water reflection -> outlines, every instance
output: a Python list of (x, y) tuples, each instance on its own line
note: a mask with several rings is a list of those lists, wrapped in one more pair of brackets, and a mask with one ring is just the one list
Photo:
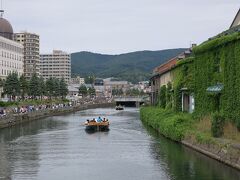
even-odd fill
[(168, 171), (171, 179), (178, 180), (188, 179), (189, 180), (200, 180), (205, 179), (220, 180), (218, 179), (225, 180), (236, 180), (240, 179), (240, 172), (236, 170), (206, 156), (202, 154), (192, 150), (178, 143), (170, 141), (167, 139), (161, 136), (158, 132), (151, 128), (146, 125), (144, 125), (148, 132), (154, 139), (151, 144), (150, 148), (152, 153), (153, 158), (157, 160), (159, 164), (165, 165), (165, 170)]
[(50, 131), (54, 129), (59, 129), (66, 126), (66, 122), (58, 121), (49, 118), (47, 119), (38, 121), (34, 121), (20, 125), (15, 126), (10, 128), (2, 129), (0, 133), (0, 179), (19, 179), (18, 176), (25, 177), (22, 179), (30, 179), (36, 175), (38, 171), (40, 158), (39, 157), (39, 139), (33, 136), (41, 133), (45, 131)]
[(48, 131), (58, 129), (65, 128), (68, 122), (60, 121), (57, 119), (49, 118), (45, 118), (47, 119), (37, 121), (33, 121), (19, 125), (14, 126), (14, 127), (2, 129), (0, 131), (0, 141), (2, 142), (11, 141), (17, 138), (22, 136), (33, 135), (41, 133), (43, 131)]
[(110, 130), (111, 129), (107, 130), (106, 130), (99, 132), (95, 130), (91, 130), (85, 129), (85, 132), (90, 135), (95, 134), (101, 134), (108, 135)]

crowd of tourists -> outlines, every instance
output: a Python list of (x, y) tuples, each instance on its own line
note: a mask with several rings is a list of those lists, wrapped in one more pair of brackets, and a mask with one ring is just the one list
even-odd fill
[(67, 108), (73, 106), (79, 106), (87, 104), (94, 104), (103, 103), (107, 103), (111, 101), (110, 99), (102, 98), (104, 99), (98, 98), (92, 99), (88, 98), (90, 99), (84, 99), (80, 100), (77, 102), (70, 102), (66, 103), (52, 104), (32, 105), (18, 106), (14, 107), (10, 107), (6, 108), (0, 107), (0, 117), (2, 117), (13, 114), (21, 114), (34, 112), (38, 111), (42, 111), (46, 110), (55, 109)]
[(0, 108), (0, 117), (3, 117), (10, 114), (21, 114), (34, 112), (39, 111), (54, 109), (57, 109), (71, 107), (72, 105), (72, 104), (70, 101), (69, 103), (53, 104), (49, 105), (51, 104), (45, 105), (32, 105), (20, 106), (8, 108)]
[(12, 109), (13, 113), (24, 113), (33, 112), (41, 110), (52, 109), (57, 109), (67, 107), (69, 107), (73, 105), (70, 103), (66, 103), (68, 104), (60, 104), (44, 105), (29, 105), (20, 107), (16, 107)]
[(0, 117), (2, 117), (6, 116), (6, 109), (2, 108), (0, 110)]

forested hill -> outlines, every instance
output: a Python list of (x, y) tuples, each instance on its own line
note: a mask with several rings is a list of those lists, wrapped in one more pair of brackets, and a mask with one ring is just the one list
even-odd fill
[(132, 82), (136, 82), (144, 80), (148, 80), (152, 73), (153, 68), (159, 65), (176, 56), (182, 52), (187, 49), (180, 48), (178, 49), (172, 49), (156, 51), (141, 51), (124, 54), (116, 55), (109, 55), (99, 54), (88, 52), (80, 52), (71, 54), (72, 62), (72, 74), (77, 75), (84, 77), (90, 75), (94, 75), (97, 77), (105, 78), (108, 77), (114, 77), (118, 78), (122, 80), (127, 80)]

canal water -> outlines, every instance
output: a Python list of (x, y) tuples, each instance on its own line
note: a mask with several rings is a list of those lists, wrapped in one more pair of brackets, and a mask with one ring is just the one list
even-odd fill
[[(143, 126), (139, 118), (139, 110), (132, 108), (121, 111), (116, 111), (113, 109), (99, 109), (87, 110), (62, 116), (56, 116), (32, 122), (9, 129), (0, 130), (0, 179), (5, 179), (28, 180), (32, 179), (45, 180), (104, 180), (182, 180), (234, 180), (240, 179), (240, 172), (181, 145), (162, 137), (155, 131)], [(85, 120), (98, 116), (107, 117), (111, 123), (109, 132), (101, 132), (89, 134), (85, 130), (83, 124)]]

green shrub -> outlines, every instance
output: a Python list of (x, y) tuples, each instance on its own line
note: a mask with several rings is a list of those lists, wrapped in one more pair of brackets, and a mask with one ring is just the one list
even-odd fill
[(224, 129), (224, 124), (225, 120), (223, 116), (219, 113), (214, 113), (212, 116), (211, 132), (212, 132), (213, 137), (220, 137), (224, 134), (223, 127)]
[(174, 113), (173, 111), (169, 110), (165, 110), (161, 108), (153, 107), (142, 107), (140, 111), (141, 120), (150, 126), (157, 130), (166, 137), (167, 137), (175, 141), (179, 141), (183, 140), (187, 131), (191, 129), (192, 119), (190, 114), (178, 113)]
[(212, 135), (208, 135), (203, 133), (197, 132), (195, 136), (198, 143), (203, 144), (215, 144), (215, 142), (211, 136)]
[(0, 107), (6, 107), (18, 105), (18, 102), (4, 102), (0, 101)]

